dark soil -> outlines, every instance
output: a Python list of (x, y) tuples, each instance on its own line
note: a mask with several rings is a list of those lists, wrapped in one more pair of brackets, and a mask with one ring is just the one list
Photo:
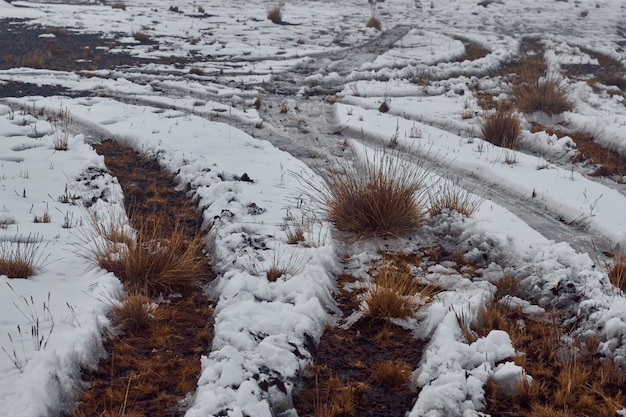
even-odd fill
[[(404, 383), (395, 385), (384, 382), (377, 378), (373, 371), (376, 365), (384, 361), (391, 361), (396, 364), (407, 364), (411, 370), (420, 362), (425, 342), (416, 339), (410, 331), (386, 321), (364, 318), (346, 329), (336, 327), (327, 329), (323, 335), (318, 346), (310, 348), (314, 361), (314, 367), (327, 369), (340, 378), (345, 385), (360, 383), (365, 387), (365, 392), (355, 398), (354, 416), (404, 416), (412, 407), (418, 393), (411, 389), (409, 375)], [(328, 400), (320, 386), (325, 385), (314, 372), (303, 379), (303, 388), (294, 399), (295, 408), (300, 416), (315, 416), (320, 412), (317, 408), (319, 404)], [(335, 296), (345, 315), (349, 314), (359, 306), (352, 294), (340, 290)], [(355, 278), (348, 275), (342, 275), (337, 279), (339, 288)], [(341, 412), (335, 415), (345, 415)]]
[[(20, 66), (51, 69), (62, 71), (75, 71), (118, 68), (124, 66), (139, 66), (146, 61), (126, 53), (107, 53), (110, 49), (121, 46), (113, 39), (104, 38), (99, 34), (74, 33), (70, 29), (34, 26), (27, 24), (25, 20), (3, 19), (0, 22), (0, 48), (1, 54), (0, 69), (8, 69)], [(55, 37), (40, 37), (47, 34)]]
[[(157, 62), (171, 64), (185, 60), (181, 58), (153, 60), (135, 57), (129, 53), (118, 51), (129, 47), (118, 42), (113, 38), (106, 38), (97, 33), (88, 34), (71, 32), (71, 29), (30, 25), (27, 20), (17, 19), (4, 19), (0, 18), (0, 70), (24, 67), (73, 72), (121, 69), (141, 66), (144, 64)], [(5, 84), (0, 83), (0, 97), (22, 97), (31, 95), (52, 96), (50, 95), (85, 96), (90, 92), (71, 93), (59, 86), (40, 86), (32, 84), (9, 82)], [(153, 44), (158, 47), (157, 42), (149, 39), (142, 43)], [(108, 53), (113, 48), (119, 49), (114, 53)], [(41, 37), (41, 35), (55, 35), (52, 37)], [(120, 34), (120, 36), (127, 36), (130, 34)]]

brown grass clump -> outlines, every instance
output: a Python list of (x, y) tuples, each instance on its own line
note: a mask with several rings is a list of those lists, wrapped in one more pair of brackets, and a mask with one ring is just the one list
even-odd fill
[(141, 43), (146, 43), (150, 42), (150, 38), (149, 35), (143, 32), (138, 31), (134, 31), (133, 33), (132, 31), (132, 37), (136, 40)]
[(348, 161), (338, 160), (326, 169), (324, 176), (325, 183), (321, 185), (308, 182), (316, 193), (318, 202), (327, 213), (329, 219), (339, 231), (353, 233), (360, 237), (379, 236), (397, 236), (414, 230), (423, 222), (425, 215), (425, 172), (416, 163), (403, 163), (400, 158), (389, 152), (382, 152), (371, 160), (352, 164)]
[(282, 11), (284, 7), (285, 3), (281, 1), (280, 2), (276, 2), (268, 6), (267, 11), (267, 18), (271, 21), (276, 24), (280, 24), (283, 22), (282, 17)]
[(284, 274), (285, 272), (283, 269), (276, 265), (272, 265), (266, 272), (266, 277), (268, 281), (273, 282), (274, 282)]
[(408, 273), (388, 265), (383, 264), (376, 269), (375, 284), (364, 294), (365, 308), (365, 315), (375, 319), (398, 318), (405, 318), (413, 315), (423, 303), (427, 301), (437, 291), (434, 286), (420, 284)]
[(126, 5), (124, 2), (120, 1), (116, 1), (111, 4), (111, 6), (113, 9), (117, 9), (126, 10)]
[(115, 274), (122, 282), (127, 292), (148, 295), (157, 295), (161, 292), (170, 292), (175, 289), (196, 286), (202, 278), (204, 265), (207, 261), (202, 252), (203, 242), (199, 236), (189, 238), (181, 226), (177, 225), (166, 238), (159, 238), (159, 232), (154, 223), (140, 222), (140, 227), (132, 238), (125, 233), (122, 224), (96, 228), (94, 232), (104, 231), (100, 235), (93, 253), (87, 256), (100, 266)]
[(396, 388), (409, 383), (412, 370), (411, 366), (406, 362), (402, 360), (383, 360), (374, 364), (372, 371), (374, 378), (382, 385), (394, 388)]
[(112, 323), (120, 330), (128, 333), (132, 335), (137, 335), (141, 332), (149, 328), (152, 322), (164, 316), (163, 309), (157, 305), (148, 297), (141, 295), (129, 295), (120, 305), (115, 305), (112, 309)]
[(520, 120), (513, 110), (502, 104), (498, 104), (494, 111), (486, 112), (481, 121), (480, 126), (483, 137), (485, 140), (497, 146), (515, 149), (518, 147), (520, 130)]
[(189, 73), (189, 74), (201, 76), (205, 75), (205, 73), (203, 69), (199, 67), (194, 66), (190, 68)]
[(366, 27), (371, 28), (375, 28), (375, 29), (380, 31), (381, 29), (381, 24), (379, 20), (374, 16), (371, 16), (367, 22), (366, 25)]
[(609, 278), (612, 284), (626, 293), (626, 255), (621, 255), (615, 259), (611, 268), (608, 273)]
[(0, 275), (5, 275), (9, 278), (27, 278), (33, 275), (40, 265), (40, 259), (38, 252), (41, 243), (41, 239), (38, 235), (32, 236), (30, 235), (25, 239), (18, 237), (12, 240), (8, 240), (0, 241)]
[(568, 99), (566, 89), (562, 86), (560, 80), (548, 76), (547, 72), (543, 63), (537, 60), (529, 59), (525, 59), (520, 62), (518, 78), (513, 86), (513, 94), (518, 109), (524, 113), (532, 113), (541, 111), (549, 115), (559, 114), (573, 109), (573, 103)]

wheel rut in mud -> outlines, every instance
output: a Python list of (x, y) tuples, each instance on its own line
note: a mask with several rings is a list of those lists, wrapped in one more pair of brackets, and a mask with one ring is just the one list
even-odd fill
[[(96, 370), (84, 374), (83, 379), (90, 386), (79, 399), (74, 416), (90, 415), (176, 416), (181, 414), (187, 397), (195, 390), (201, 370), (200, 358), (210, 347), (213, 333), (212, 322), (213, 307), (202, 287), (214, 277), (211, 268), (203, 253), (198, 253), (205, 261), (196, 285), (179, 288), (173, 283), (171, 293), (152, 295), (149, 300), (151, 320), (147, 323), (137, 323), (131, 327), (113, 329), (106, 339), (107, 357), (101, 360)], [(184, 194), (175, 190), (175, 183), (156, 161), (148, 159), (131, 149), (110, 141), (94, 147), (103, 156), (110, 173), (117, 178), (124, 192), (126, 209), (132, 226), (137, 231), (150, 222), (160, 249), (168, 244), (168, 239), (177, 227), (191, 240), (201, 234), (202, 218)], [(133, 294), (128, 294), (126, 300), (130, 300)]]

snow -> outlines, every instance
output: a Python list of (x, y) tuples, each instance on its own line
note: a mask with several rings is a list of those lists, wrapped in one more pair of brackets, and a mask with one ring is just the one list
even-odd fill
[[(66, 87), (74, 92), (100, 92), (96, 97), (30, 97), (5, 99), (0, 105), (0, 244), (37, 239), (39, 268), (29, 279), (0, 279), (0, 415), (55, 415), (68, 408), (82, 387), (80, 369), (94, 367), (104, 353), (103, 339), (110, 324), (106, 314), (124, 293), (115, 276), (90, 264), (83, 254), (93, 232), (89, 218), (122, 215), (123, 192), (90, 144), (101, 138), (114, 138), (158, 159), (203, 212), (209, 248), (217, 278), (206, 291), (215, 298), (215, 337), (203, 361), (197, 389), (190, 397), (186, 415), (294, 415), (291, 395), (310, 358), (306, 343), (319, 341), (326, 325), (335, 323), (338, 313), (332, 296), (345, 244), (334, 240), (332, 227), (322, 216), (312, 216), (312, 202), (303, 194), (299, 177), (321, 180), (301, 154), (322, 152), (326, 139), (290, 137), (290, 151), (281, 150), (279, 139), (286, 128), (268, 120), (252, 106), (259, 87), (304, 72), (294, 89), (304, 96), (315, 87), (339, 87), (338, 103), (312, 102), (307, 110), (318, 130), (342, 128), (352, 136), (346, 145), (359, 155), (371, 155), (397, 131), (398, 146), (425, 160), (432, 183), (445, 179), (447, 171), (499, 186), (514, 202), (533, 199), (552, 216), (583, 224), (588, 235), (605, 237), (612, 246), (626, 244), (625, 187), (598, 181), (561, 164), (573, 151), (572, 140), (529, 131), (529, 121), (542, 115), (524, 117), (522, 143), (533, 155), (500, 149), (479, 139), (476, 118), (463, 119), (463, 112), (478, 113), (477, 99), (468, 87), (476, 85), (504, 94), (501, 79), (479, 78), (516, 57), (520, 36), (541, 35), (551, 70), (569, 63), (598, 64), (579, 48), (590, 47), (625, 63), (626, 55), (618, 47), (623, 4), (618, 1), (567, 3), (493, 2), (487, 11), (471, 2), (438, 3), (418, 10), (413, 1), (384, 2), (383, 26), (410, 25), (390, 49), (375, 51), (348, 70), (334, 63), (317, 72), (305, 72), (320, 57), (372, 39), (379, 33), (363, 27), (370, 10), (362, 1), (290, 1), (285, 8), (285, 20), (298, 25), (274, 25), (263, 17), (264, 2), (236, 1), (205, 5), (207, 17), (198, 18), (195, 3), (137, 0), (122, 10), (96, 4), (64, 4), (0, 0), (0, 18), (29, 18), (32, 24), (67, 27), (79, 32), (130, 33), (140, 28), (161, 41), (158, 51), (132, 42), (126, 46), (138, 57), (191, 57), (206, 75), (190, 77), (187, 70), (149, 62), (142, 68), (94, 71), (91, 78), (72, 73), (24, 68), (0, 71), (0, 84), (15, 81)], [(514, 271), (540, 300), (536, 305), (518, 298), (506, 299), (533, 315), (554, 307), (563, 310), (578, 334), (598, 334), (601, 352), (626, 365), (625, 295), (612, 287), (595, 253), (579, 250), (589, 243), (550, 239), (502, 201), (487, 200), (470, 220), (448, 212), (424, 225), (415, 240), (442, 239), (484, 266), (481, 280), (470, 280), (447, 265), (433, 265), (422, 278), (445, 289), (409, 321), (416, 336), (428, 342), (422, 360), (414, 365), (413, 384), (421, 389), (409, 416), (479, 415), (484, 403), (484, 384), (490, 377), (506, 391), (522, 378), (533, 378), (510, 360), (516, 353), (507, 334), (496, 330), (470, 344), (464, 342), (456, 315), (473, 318), (493, 296), (495, 278)], [(546, 122), (591, 132), (599, 142), (626, 153), (624, 98), (595, 92), (583, 81), (570, 82), (575, 109)], [(70, 133), (68, 151), (54, 151), (54, 140), (61, 131), (47, 117), (66, 109), (80, 134)], [(307, 246), (289, 245), (284, 225), (301, 220), (307, 223)], [(474, 61), (453, 61), (464, 52), (462, 37), (489, 49), (487, 56)], [(302, 97), (287, 97), (285, 119), (303, 117)], [(355, 249), (351, 261), (363, 268), (376, 257), (366, 242), (362, 253)], [(275, 263), (288, 271), (274, 283), (263, 275)], [(426, 88), (410, 82), (410, 77), (426, 73), (435, 80)], [(62, 201), (65, 194), (96, 203), (88, 208)], [(32, 222), (47, 211), (52, 218), (49, 224)], [(31, 338), (31, 329), (37, 328), (45, 343)], [(184, 13), (167, 12), (169, 4), (179, 6)], [(376, 110), (385, 99), (390, 113)], [(197, 36), (196, 46), (185, 40)]]

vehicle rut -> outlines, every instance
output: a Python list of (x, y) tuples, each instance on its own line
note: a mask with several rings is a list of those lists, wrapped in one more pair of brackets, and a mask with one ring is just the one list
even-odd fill
[[(343, 84), (326, 85), (323, 91), (329, 94), (297, 95), (298, 88), (305, 84), (305, 77), (317, 74), (326, 74), (330, 71), (337, 72), (344, 81), (346, 75), (390, 48), (411, 30), (411, 25), (399, 25), (382, 33), (377, 37), (363, 44), (334, 53), (315, 56), (309, 66), (310, 71), (306, 74), (301, 74), (296, 71), (281, 74), (262, 88), (258, 113), (263, 122), (261, 127), (251, 122), (228, 112), (200, 112), (196, 109), (177, 109), (222, 122), (244, 131), (256, 138), (267, 140), (282, 150), (288, 152), (318, 172), (334, 158), (341, 157), (352, 158), (349, 142), (353, 141), (378, 148), (386, 146), (380, 138), (339, 125), (332, 103), (336, 100), (334, 94)], [(613, 252), (613, 243), (588, 226), (589, 216), (573, 219), (542, 202), (540, 198), (532, 198), (468, 169), (457, 166), (452, 163), (443, 163), (424, 153), (419, 157), (426, 159), (431, 170), (438, 175), (453, 177), (460, 186), (510, 211), (542, 235), (556, 242), (566, 242), (577, 251), (599, 256), (604, 252)], [(172, 97), (188, 97), (231, 104), (227, 99), (220, 95), (161, 85), (154, 76), (153, 84), (159, 88), (159, 93)], [(85, 121), (75, 120), (76, 128), (96, 142), (104, 136), (111, 137), (105, 128)], [(113, 99), (130, 104), (167, 108), (172, 107), (150, 98), (111, 93)], [(408, 160), (415, 157), (415, 152), (399, 148), (396, 150)], [(142, 78), (141, 83), (148, 82)]]

